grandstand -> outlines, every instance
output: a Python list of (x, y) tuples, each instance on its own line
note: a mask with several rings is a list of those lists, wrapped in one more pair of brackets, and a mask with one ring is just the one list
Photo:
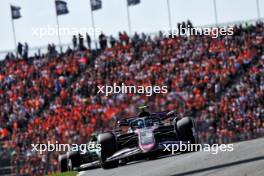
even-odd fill
[[(136, 106), (148, 103), (153, 110), (175, 109), (180, 113), (188, 113), (194, 116), (199, 128), (199, 138), (202, 143), (228, 143), (256, 138), (264, 135), (264, 50), (264, 25), (262, 21), (254, 24), (243, 26), (235, 25), (233, 36), (224, 36), (214, 39), (209, 36), (179, 36), (172, 38), (163, 35), (131, 36), (128, 43), (117, 37), (114, 47), (109, 45), (105, 48), (97, 51), (88, 49), (82, 50), (77, 48), (68, 50), (63, 53), (57, 52), (56, 48), (36, 57), (22, 58), (9, 58), (1, 61), (0, 72), (0, 147), (11, 150), (8, 158), (11, 157), (12, 173), (18, 175), (43, 175), (58, 171), (58, 152), (40, 154), (31, 151), (31, 142), (44, 143), (48, 141), (63, 143), (85, 143), (94, 131), (104, 131), (112, 128), (116, 118), (123, 118), (136, 113)], [(133, 94), (113, 94), (107, 97), (97, 94), (97, 85), (110, 85), (114, 82), (118, 84), (124, 83), (128, 85), (168, 85), (168, 94), (157, 94), (149, 97), (145, 95)], [(182, 95), (186, 105), (185, 111), (177, 98), (178, 93)]]

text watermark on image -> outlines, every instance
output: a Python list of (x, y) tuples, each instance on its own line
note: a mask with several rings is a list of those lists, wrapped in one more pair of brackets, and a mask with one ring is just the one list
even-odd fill
[(168, 93), (168, 91), (167, 86), (131, 86), (125, 85), (123, 82), (121, 85), (117, 85), (115, 82), (113, 85), (109, 86), (97, 86), (98, 90), (97, 94), (98, 93), (104, 94), (107, 96), (111, 94), (146, 94), (146, 96), (151, 96), (155, 93), (156, 94), (164, 94)]
[(39, 152), (39, 154), (44, 154), (42, 153), (46, 151), (51, 152), (55, 152), (53, 151), (59, 152), (57, 151), (61, 152), (76, 151), (80, 151), (81, 154), (83, 154), (89, 151), (91, 152), (96, 151), (101, 151), (101, 144), (98, 144), (94, 142), (90, 142), (89, 144), (61, 144), (56, 141), (55, 144), (48, 141), (48, 143), (44, 144), (31, 144), (31, 148), (32, 147), (31, 151)]
[(164, 29), (163, 35), (168, 36), (166, 37), (170, 36), (173, 38), (177, 37), (178, 36), (184, 36), (201, 35), (210, 36), (213, 38), (217, 38), (220, 36), (232, 36), (234, 33), (234, 28), (232, 27), (190, 27), (188, 24), (186, 27), (181, 25), (179, 25), (178, 28), (171, 29), (165, 28)]
[(85, 37), (87, 33), (90, 35), (100, 35), (102, 30), (100, 29), (102, 28), (91, 28), (83, 27), (79, 28), (75, 27), (62, 27), (58, 28), (57, 26), (53, 26), (47, 25), (48, 26), (40, 27), (32, 27), (32, 35), (41, 39), (44, 37), (51, 36), (55, 36), (59, 35), (64, 36), (70, 36), (77, 35), (81, 34), (82, 37)]
[(181, 140), (179, 144), (163, 144), (163, 151), (166, 152), (170, 152), (173, 154), (177, 153), (178, 152), (191, 152), (198, 151), (209, 152), (212, 154), (217, 154), (220, 152), (230, 152), (234, 151), (234, 149), (233, 144), (211, 144), (213, 145), (207, 144), (192, 144), (188, 142), (189, 143), (183, 143)]

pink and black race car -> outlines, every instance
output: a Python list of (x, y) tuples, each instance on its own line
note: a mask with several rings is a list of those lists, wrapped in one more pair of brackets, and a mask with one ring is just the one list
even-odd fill
[[(118, 122), (114, 131), (99, 134), (97, 143), (101, 144), (101, 152), (99, 152), (99, 158), (101, 165), (101, 167), (105, 169), (117, 167), (121, 163), (125, 163), (129, 161), (149, 158), (150, 159), (155, 158), (168, 153), (164, 152), (164, 147), (168, 144), (175, 144), (184, 143), (193, 144), (197, 142), (197, 136), (195, 132), (195, 125), (193, 119), (190, 117), (186, 117), (180, 118), (176, 115), (175, 111), (169, 111), (154, 113), (150, 113), (144, 110), (139, 114), (139, 116), (121, 120)], [(126, 133), (122, 133), (120, 129), (125, 126), (129, 128)]]

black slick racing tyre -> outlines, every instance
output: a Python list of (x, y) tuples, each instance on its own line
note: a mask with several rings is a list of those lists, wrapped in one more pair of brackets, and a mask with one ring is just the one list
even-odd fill
[(67, 167), (67, 155), (66, 154), (64, 155), (59, 155), (58, 159), (59, 169), (60, 172), (66, 172), (68, 170)]
[(116, 140), (114, 134), (110, 132), (106, 132), (108, 133), (103, 133), (98, 136), (98, 144), (102, 145), (101, 146), (100, 159), (101, 167), (104, 169), (108, 169), (118, 167), (118, 160), (110, 161), (106, 161), (108, 157), (112, 156), (116, 151)]
[(196, 143), (194, 133), (193, 135), (193, 130), (194, 126), (193, 121), (190, 117), (185, 117), (183, 118), (178, 121), (177, 122), (177, 130), (179, 134), (180, 140), (183, 141), (189, 141), (191, 145)]
[(72, 170), (74, 169), (72, 168), (78, 168), (81, 164), (81, 156), (79, 152), (75, 151), (70, 151), (72, 152), (68, 152), (67, 155), (67, 167), (69, 171)]

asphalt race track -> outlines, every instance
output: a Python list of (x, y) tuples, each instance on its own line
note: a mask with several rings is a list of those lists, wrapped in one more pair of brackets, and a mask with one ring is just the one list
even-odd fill
[(134, 163), (130, 163), (124, 166), (121, 166), (117, 168), (106, 170), (101, 169), (101, 168), (79, 172), (79, 176), (138, 176), (185, 176), (189, 175), (200, 176), (264, 176), (264, 138), (254, 140), (242, 142), (234, 144), (234, 152), (220, 152), (217, 154), (212, 154), (208, 152), (197, 152), (166, 157), (161, 158), (154, 160), (145, 161), (141, 161)]

